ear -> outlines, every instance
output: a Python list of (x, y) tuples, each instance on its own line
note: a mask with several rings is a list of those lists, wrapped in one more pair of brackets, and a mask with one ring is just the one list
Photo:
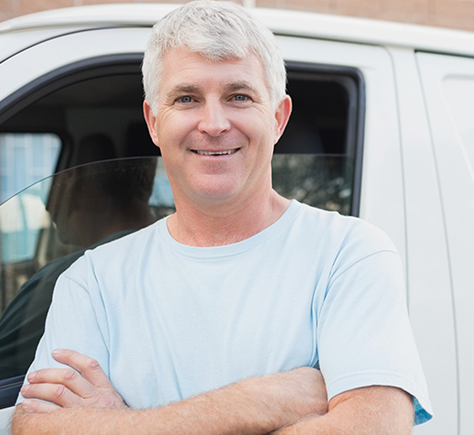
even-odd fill
[(145, 99), (143, 105), (144, 117), (147, 125), (150, 136), (154, 144), (159, 147), (158, 135), (156, 129), (156, 118), (152, 111), (151, 107)]
[(274, 144), (276, 144), (282, 135), (287, 124), (292, 110), (292, 100), (287, 94), (284, 99), (279, 104), (275, 113), (275, 133)]

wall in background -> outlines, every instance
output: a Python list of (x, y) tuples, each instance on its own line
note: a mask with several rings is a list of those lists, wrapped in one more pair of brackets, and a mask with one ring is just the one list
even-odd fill
[[(392, 21), (412, 23), (474, 31), (474, 0), (237, 0), (241, 3), (250, 6), (298, 10), (379, 19)], [(133, 0), (0, 0), (0, 21), (26, 14), (55, 8), (108, 3), (131, 3), (139, 1)], [(186, 0), (164, 0), (168, 3), (182, 3)], [(158, 0), (140, 0), (139, 2), (158, 3)]]

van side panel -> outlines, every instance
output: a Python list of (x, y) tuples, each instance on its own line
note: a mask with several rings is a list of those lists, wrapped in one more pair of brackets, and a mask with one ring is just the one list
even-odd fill
[(435, 414), (433, 421), (416, 429), (415, 434), (438, 435), (457, 434), (457, 421), (458, 403), (456, 353), (453, 308), (447, 253), (446, 236), (431, 137), (415, 57), (413, 50), (392, 48), (390, 51), (394, 62), (397, 90), (402, 148), (407, 232), (407, 264), (408, 304), (413, 330), (429, 387), (429, 391)]
[(454, 305), (459, 375), (459, 390), (460, 410), (459, 433), (465, 435), (474, 433), (474, 248), (474, 59), (424, 53), (417, 53), (417, 59), (422, 79), (429, 119), (433, 134), (433, 145), (438, 171), (446, 230)]

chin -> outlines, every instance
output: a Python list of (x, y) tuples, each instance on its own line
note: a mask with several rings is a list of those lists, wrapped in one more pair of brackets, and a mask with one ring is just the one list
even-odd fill
[(224, 200), (230, 198), (234, 198), (242, 189), (240, 185), (233, 180), (225, 179), (218, 177), (216, 179), (212, 179), (211, 182), (199, 183), (194, 184), (195, 188), (194, 189), (195, 193), (202, 198), (220, 200)]

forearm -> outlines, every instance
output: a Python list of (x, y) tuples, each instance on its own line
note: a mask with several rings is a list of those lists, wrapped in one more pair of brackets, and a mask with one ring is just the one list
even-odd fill
[(335, 433), (342, 435), (408, 435), (412, 433), (414, 417), (412, 398), (405, 392), (399, 389), (390, 387), (366, 387), (342, 394), (337, 400), (330, 402), (329, 412), (322, 416), (308, 416), (293, 424), (279, 430), (274, 434), (283, 435), (310, 435), (331, 435)]
[(269, 424), (260, 416), (259, 421), (253, 420), (253, 416), (244, 413), (240, 414), (234, 410), (229, 414), (224, 415), (225, 406), (214, 407), (206, 398), (199, 402), (192, 400), (164, 407), (144, 410), (120, 410), (89, 408), (67, 408), (47, 414), (31, 414), (24, 412), (20, 407), (15, 413), (12, 426), (12, 435), (35, 434), (35, 435), (60, 433), (65, 435), (94, 434), (100, 435), (131, 434), (154, 434), (158, 433), (163, 435), (181, 433), (196, 435), (201, 434), (261, 434), (271, 432), (265, 428), (276, 427)]
[(267, 434), (300, 419), (304, 415), (316, 412), (324, 413), (327, 405), (322, 401), (310, 400), (303, 394), (297, 400), (291, 384), (298, 384), (302, 382), (298, 376), (302, 372), (294, 372), (290, 383), (288, 377), (280, 374), (259, 378), (255, 378), (163, 407), (144, 410), (121, 410), (74, 407), (48, 413), (27, 413), (19, 406), (15, 413), (13, 421), (13, 435), (22, 434), (33, 434), (38, 435), (59, 433), (67, 435), (84, 434), (139, 434), (157, 433), (166, 435), (180, 433), (195, 435), (204, 434)]
[(15, 414), (12, 427), (12, 434), (35, 434), (35, 435), (60, 433), (66, 435), (85, 434), (97, 435), (134, 434), (154, 434), (158, 433), (163, 435), (180, 433), (191, 434), (223, 434), (227, 433), (240, 434), (261, 434), (269, 432), (277, 427), (266, 419), (263, 414), (258, 416), (232, 409), (230, 401), (217, 401), (216, 397), (203, 396), (160, 408), (141, 410), (125, 410), (86, 408), (67, 408), (47, 414), (29, 414), (19, 409)]

